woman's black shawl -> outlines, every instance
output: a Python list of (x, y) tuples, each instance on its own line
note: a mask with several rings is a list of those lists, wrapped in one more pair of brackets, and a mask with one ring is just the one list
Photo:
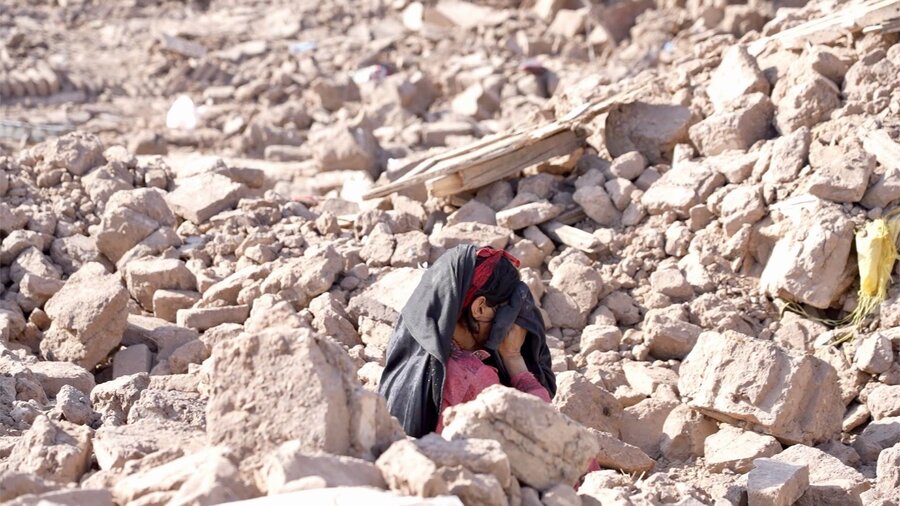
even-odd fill
[[(433, 431), (437, 424), (442, 397), (446, 366), (451, 350), (451, 340), (464, 297), (470, 286), (475, 266), (477, 248), (467, 245), (454, 247), (441, 256), (426, 272), (401, 312), (388, 346), (385, 366), (380, 382), (380, 393), (386, 398), (390, 413), (397, 418), (409, 436), (421, 437)], [(485, 362), (497, 369), (502, 384), (510, 385), (510, 378), (496, 350), (513, 322), (517, 323), (528, 332), (521, 350), (526, 365), (540, 383), (546, 387), (552, 397), (557, 391), (542, 318), (526, 285), (521, 281), (509, 303), (499, 307), (493, 323), (492, 332), (485, 346), (492, 356)]]

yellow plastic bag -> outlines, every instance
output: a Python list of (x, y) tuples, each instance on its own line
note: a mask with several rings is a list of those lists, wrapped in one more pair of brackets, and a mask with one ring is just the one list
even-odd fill
[(897, 240), (900, 233), (900, 217), (895, 210), (884, 218), (874, 220), (866, 224), (864, 228), (856, 233), (855, 239), (860, 279), (860, 286), (857, 306), (849, 317), (851, 331), (839, 338), (836, 344), (851, 339), (855, 331), (872, 312), (886, 299), (894, 263), (900, 256), (897, 247)]
[(860, 282), (857, 305), (852, 313), (838, 320), (823, 319), (811, 315), (799, 305), (793, 302), (788, 302), (782, 312), (787, 311), (798, 313), (805, 317), (833, 327), (845, 327), (846, 332), (842, 333), (831, 344), (835, 345), (848, 341), (854, 337), (858, 328), (871, 313), (887, 298), (894, 262), (900, 258), (897, 245), (898, 236), (900, 236), (900, 208), (881, 218), (867, 223), (855, 236)]

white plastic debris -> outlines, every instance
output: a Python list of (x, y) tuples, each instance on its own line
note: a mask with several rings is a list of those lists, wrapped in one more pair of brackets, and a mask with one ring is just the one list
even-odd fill
[(191, 130), (197, 127), (198, 119), (198, 114), (196, 106), (190, 97), (186, 95), (180, 95), (173, 103), (167, 112), (166, 121), (167, 128), (172, 129), (178, 129)]

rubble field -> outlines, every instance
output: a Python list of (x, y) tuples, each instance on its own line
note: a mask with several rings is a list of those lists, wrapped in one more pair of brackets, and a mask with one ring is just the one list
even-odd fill
[[(852, 312), (860, 296), (856, 231), (900, 208), (900, 3), (896, 0), (527, 0), (177, 1), (3, 0), (0, 14), (0, 503), (12, 505), (112, 505), (311, 504), (575, 506), (618, 505), (900, 505), (900, 284), (847, 336), (836, 322)], [(449, 248), (465, 243), (506, 249), (522, 261), (520, 272), (543, 312), (558, 390), (551, 404), (508, 387), (492, 386), (473, 401), (447, 409), (442, 433), (408, 439), (376, 391), (393, 325), (425, 268)]]

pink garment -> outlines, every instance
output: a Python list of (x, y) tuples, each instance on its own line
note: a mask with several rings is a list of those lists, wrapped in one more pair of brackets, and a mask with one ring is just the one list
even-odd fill
[[(480, 350), (474, 352), (460, 349), (454, 347), (447, 365), (439, 417), (436, 432), (440, 433), (443, 428), (443, 412), (447, 407), (467, 402), (475, 399), (480, 392), (492, 385), (501, 384), (496, 369), (481, 362), (489, 356), (487, 352)], [(516, 375), (511, 378), (512, 387), (524, 392), (532, 394), (549, 403), (551, 399), (548, 391), (535, 377), (531, 372), (526, 371)]]

